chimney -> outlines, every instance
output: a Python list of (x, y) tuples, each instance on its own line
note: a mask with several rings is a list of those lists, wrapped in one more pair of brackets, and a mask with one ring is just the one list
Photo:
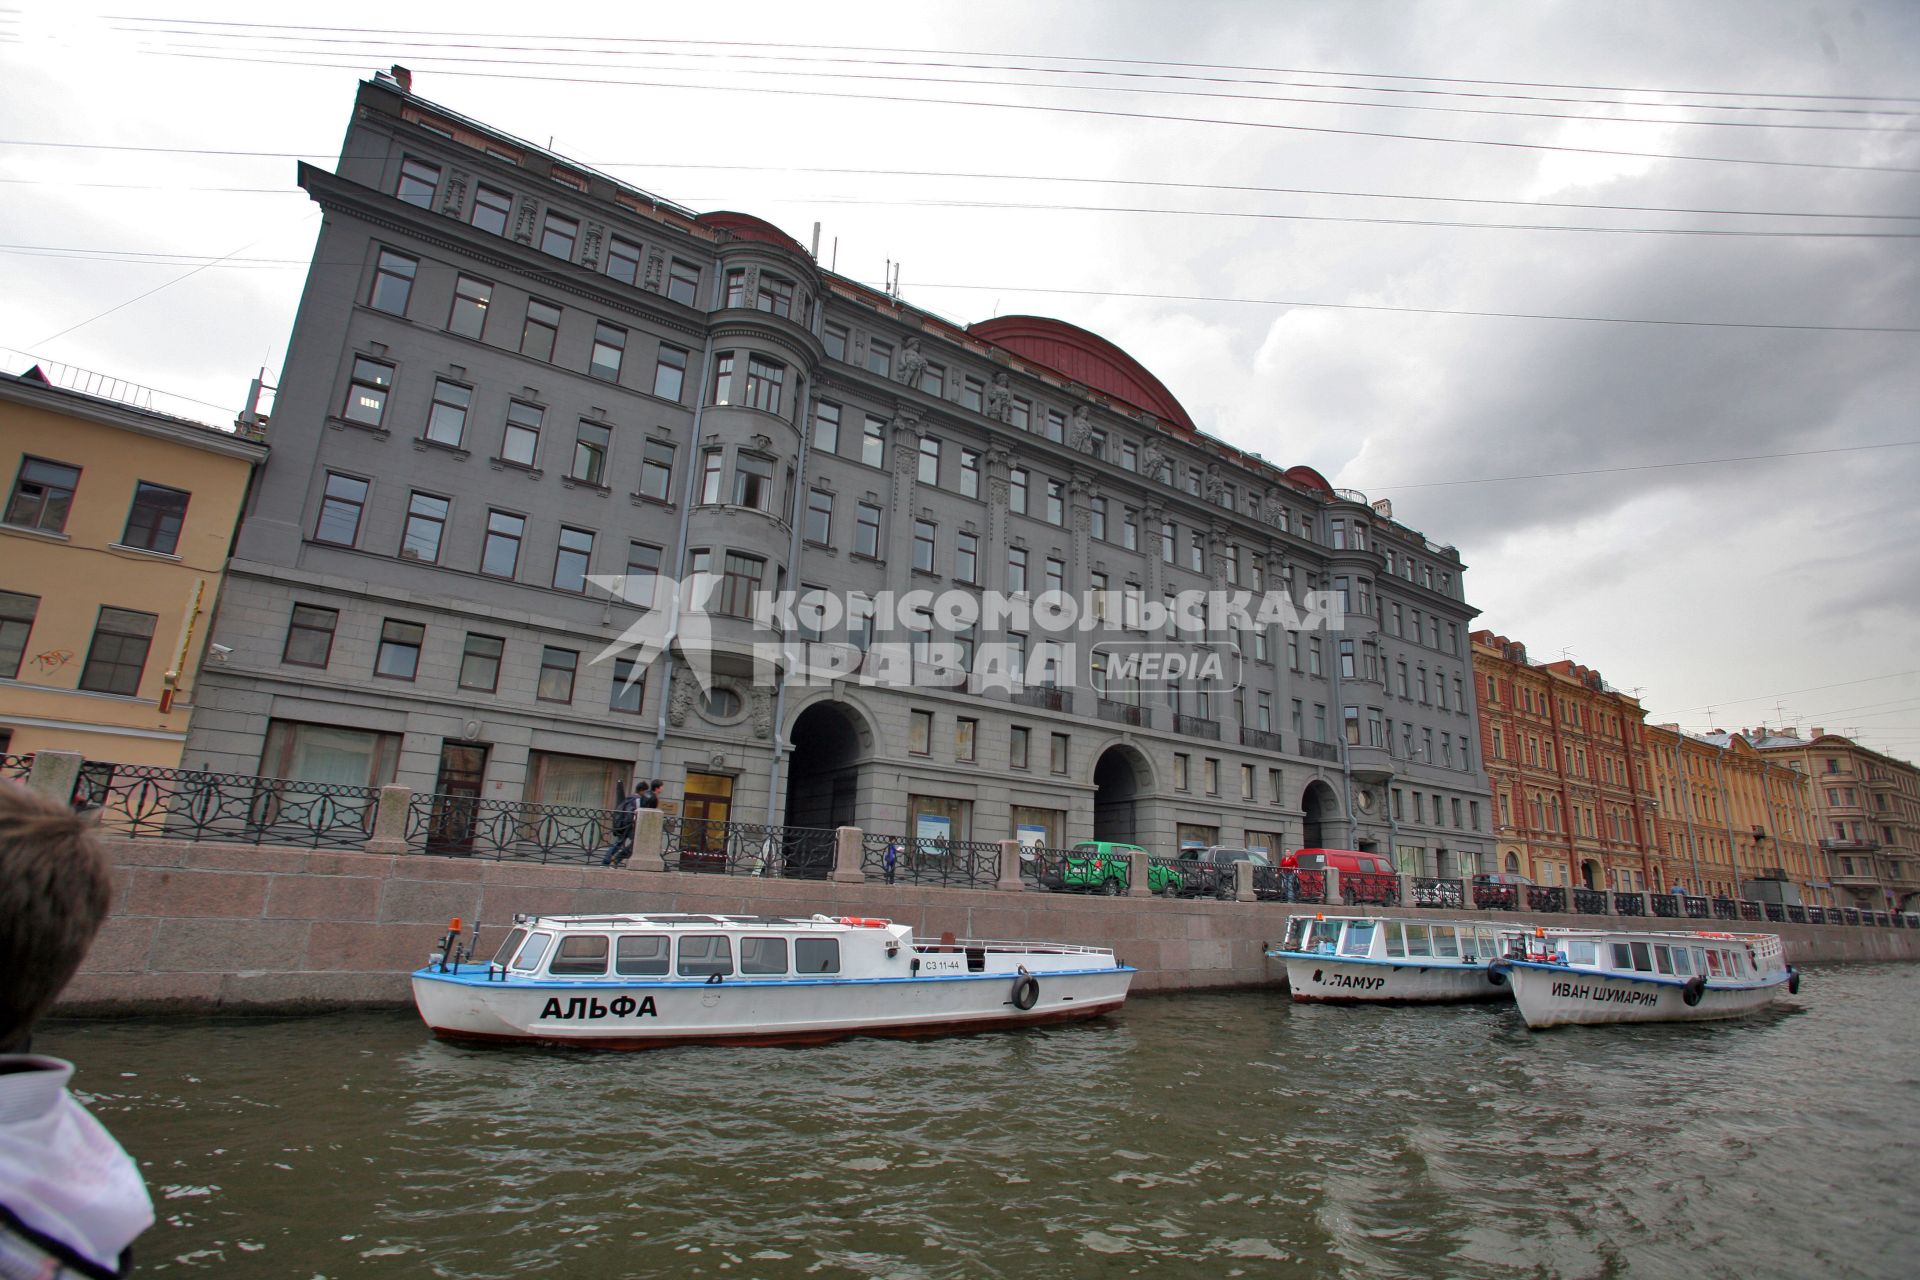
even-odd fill
[(411, 93), (411, 74), (409, 70), (400, 64), (393, 64), (390, 70), (390, 74), (403, 93)]
[(1814, 738), (1825, 736), (1825, 731), (1823, 727), (1812, 727), (1811, 733)]

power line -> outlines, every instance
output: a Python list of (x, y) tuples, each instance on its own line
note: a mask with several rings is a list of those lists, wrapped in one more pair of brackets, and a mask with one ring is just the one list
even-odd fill
[[(664, 82), (643, 79), (519, 74), (471, 69), (434, 68), (435, 75), (498, 79), (534, 84), (565, 83), (825, 99), (871, 103), (903, 103), (1199, 125), (1517, 150), (1668, 161), (1752, 165), (1833, 171), (1920, 174), (1920, 167), (1705, 155), (1468, 138), (1204, 116), (1118, 110), (1057, 104), (1013, 103), (979, 99), (923, 95), (855, 93), (829, 90)], [(359, 70), (362, 63), (154, 50), (159, 56), (312, 69)]]
[(1920, 675), (1920, 669), (1888, 673), (1847, 681), (1741, 698), (1718, 699), (1710, 703), (1682, 709), (1680, 714), (1720, 707), (1740, 705), (1748, 702), (1774, 700), (1803, 693), (1858, 685), (1911, 676)]
[[(1055, 83), (970, 77), (728, 67), (727, 74), (937, 84), (952, 84), (1215, 99), (1239, 102), (1358, 108), (1623, 124), (1871, 133), (1913, 132), (1915, 127), (1766, 120), (1697, 120), (1668, 117), (1602, 115), (1568, 111), (1534, 111), (1404, 102), (1379, 102), (1132, 85)], [(367, 46), (353, 51), (354, 56), (389, 57), (397, 45), (433, 62), (597, 70), (627, 70), (627, 62), (532, 58), (535, 53), (592, 54), (598, 49), (548, 45), (489, 45), (451, 40), (397, 41), (384, 35), (338, 38), (206, 32), (175, 27), (119, 27), (119, 31), (150, 36), (182, 35), (229, 42), (225, 44), (172, 43), (149, 48), (149, 52), (202, 51), (256, 47), (231, 43), (237, 39)], [(1143, 79), (1214, 80), (1218, 82), (1456, 96), (1433, 90), (1385, 90), (1360, 87), (1240, 80), (1025, 65), (830, 58), (698, 52), (675, 52), (640, 56), (739, 61), (788, 61), (947, 70), (1011, 71), (1071, 76), (1116, 76)], [(1854, 109), (1722, 106), (1711, 104), (1677, 103), (1666, 105), (1687, 109), (1728, 111), (1747, 110), (1905, 116), (1912, 113)], [(298, 57), (338, 56), (338, 50), (288, 47), (279, 51)], [(439, 52), (448, 49), (509, 53), (514, 57), (486, 58)], [(704, 73), (705, 68), (655, 67), (655, 73)], [(1584, 100), (1592, 105), (1631, 106), (1620, 101)]]
[[(1842, 95), (1700, 89), (1669, 89), (1482, 79), (1341, 70), (1322, 70), (1192, 62), (994, 51), (931, 49), (761, 41), (698, 40), (604, 35), (565, 38), (608, 44), (690, 45), (735, 48), (764, 48), (919, 54), (932, 56), (1053, 58), (1107, 65), (1162, 66), (1201, 70), (1251, 71), (1266, 74), (1343, 75), (1359, 78), (1405, 80), (1423, 83), (1472, 84), (1511, 88), (1536, 88), (1596, 92), (1655, 94), (1692, 93), (1708, 96), (1769, 97), (1799, 100), (1920, 102), (1920, 98), (1870, 94)], [(394, 35), (443, 35), (447, 33), (417, 29), (390, 29), (172, 18), (166, 21), (189, 22), (199, 26), (275, 30), (319, 31), (337, 33), (374, 31)], [(527, 32), (462, 32), (470, 38), (524, 39)], [(142, 15), (107, 15), (109, 21), (146, 21)]]
[(1808, 457), (1886, 449), (1920, 446), (1920, 439), (1835, 447), (1823, 449), (1734, 456), (1518, 475), (1483, 477), (1401, 484), (1357, 484), (1358, 488), (1370, 492), (1383, 492), (1528, 480), (1550, 479), (1626, 473), (1753, 461)]

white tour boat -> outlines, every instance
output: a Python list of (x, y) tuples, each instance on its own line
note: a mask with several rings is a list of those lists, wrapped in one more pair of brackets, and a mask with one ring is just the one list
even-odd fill
[(1094, 1017), (1121, 1008), (1134, 972), (1108, 949), (1049, 943), (942, 938), (937, 944), (915, 940), (911, 926), (885, 920), (817, 915), (807, 919), (703, 914), (636, 914), (587, 916), (519, 916), (490, 963), (471, 962), (472, 940), (463, 949), (457, 919), (427, 966), (411, 975), (415, 1001), (426, 1023), (440, 1037), (634, 1049), (690, 1043), (806, 1044), (855, 1035), (917, 1036), (1022, 1026)]
[(1506, 953), (1495, 967), (1510, 980), (1515, 1001), (1530, 1028), (1582, 1024), (1726, 1019), (1749, 1013), (1799, 989), (1799, 973), (1785, 962), (1779, 937), (1762, 933), (1616, 931), (1546, 927), (1506, 933)]
[(1284, 960), (1293, 1000), (1303, 1002), (1434, 1003), (1506, 998), (1506, 988), (1492, 980), (1488, 965), (1499, 956), (1501, 926), (1482, 921), (1433, 920), (1429, 918), (1321, 915), (1290, 917), (1283, 945), (1266, 951), (1267, 957)]

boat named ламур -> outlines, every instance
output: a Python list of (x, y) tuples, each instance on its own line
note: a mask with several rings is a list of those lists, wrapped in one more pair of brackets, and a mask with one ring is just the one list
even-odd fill
[(943, 938), (936, 943), (916, 941), (911, 927), (885, 920), (817, 915), (807, 919), (703, 914), (639, 914), (590, 916), (520, 916), (488, 964), (464, 960), (457, 921), (428, 965), (411, 976), (416, 1003), (429, 1028), (444, 1038), (634, 1049), (687, 1043), (806, 1044), (855, 1035), (913, 1036), (996, 1029), (1093, 1017), (1122, 1007), (1134, 969), (1119, 963), (1110, 949), (1046, 943)]
[(1490, 978), (1489, 963), (1499, 956), (1499, 926), (1483, 922), (1372, 916), (1343, 916), (1323, 914), (1290, 917), (1283, 945), (1267, 950), (1267, 957), (1284, 960), (1293, 1000), (1302, 1002), (1437, 1003), (1506, 998), (1507, 989)]
[(1785, 962), (1779, 937), (1762, 933), (1615, 931), (1538, 927), (1504, 935), (1506, 954), (1495, 967), (1509, 978), (1516, 1004), (1530, 1028), (1603, 1023), (1713, 1020), (1743, 1016), (1799, 989), (1799, 974)]

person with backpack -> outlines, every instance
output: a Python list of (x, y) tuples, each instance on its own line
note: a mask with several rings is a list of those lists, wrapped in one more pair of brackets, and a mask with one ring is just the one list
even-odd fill
[(645, 789), (636, 787), (635, 792), (627, 793), (622, 786), (622, 794), (617, 803), (611, 828), (612, 840), (602, 860), (602, 865), (611, 867), (623, 864), (632, 855), (635, 825), (635, 815), (639, 807), (654, 807), (647, 804)]

